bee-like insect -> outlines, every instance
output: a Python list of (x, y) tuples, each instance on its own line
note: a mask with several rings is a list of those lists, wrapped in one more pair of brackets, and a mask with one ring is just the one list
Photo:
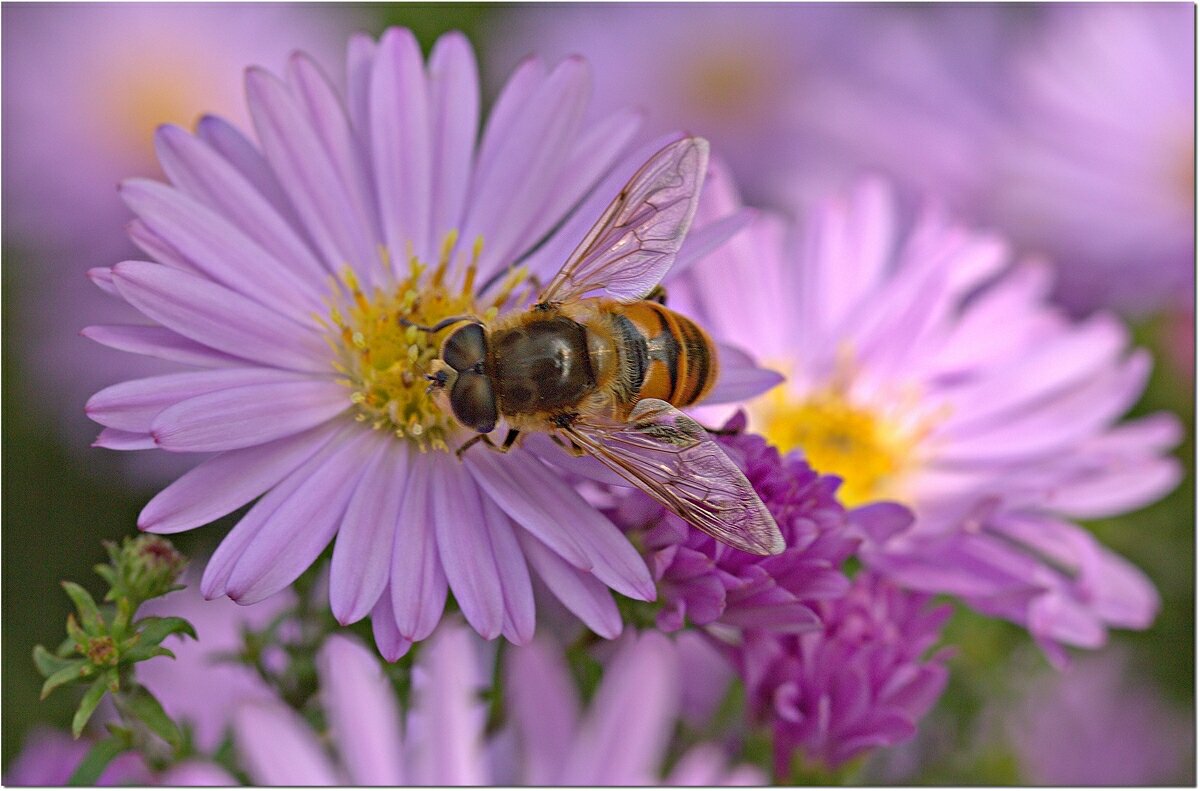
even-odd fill
[[(523, 431), (547, 432), (571, 452), (592, 456), (688, 522), (730, 546), (765, 556), (782, 552), (785, 542), (772, 516), (745, 477), (703, 427), (677, 409), (700, 401), (714, 385), (720, 368), (715, 347), (708, 334), (688, 318), (646, 298), (672, 264), (694, 216), (708, 162), (708, 141), (686, 137), (659, 150), (626, 184), (531, 308), (486, 322), (474, 317), (456, 317), (424, 330), (433, 331), (466, 321), (448, 336), (429, 376), (434, 390), (461, 424), (479, 433), (459, 449), (460, 454), (480, 440), (495, 451), (507, 452)], [(502, 418), (510, 429), (502, 445), (495, 445), (488, 435)], [(584, 296), (599, 290), (607, 296)]]

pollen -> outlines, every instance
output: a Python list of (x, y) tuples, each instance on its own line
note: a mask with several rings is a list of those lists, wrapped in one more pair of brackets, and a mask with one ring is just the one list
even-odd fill
[(843, 478), (837, 497), (848, 508), (883, 499), (905, 500), (909, 493), (906, 482), (927, 456), (930, 432), (950, 414), (947, 407), (935, 405), (910, 388), (893, 389), (887, 395), (868, 400), (854, 395), (858, 372), (852, 347), (838, 348), (832, 376), (803, 394), (788, 391), (786, 387), (775, 388), (752, 409), (754, 426), (782, 452), (800, 450), (814, 470)]
[(430, 392), (427, 377), (446, 337), (460, 325), (453, 324), (435, 333), (420, 330), (455, 316), (491, 321), (508, 301), (515, 287), (526, 278), (523, 270), (513, 270), (500, 285), (494, 301), (483, 304), (475, 296), (479, 242), (465, 267), (451, 265), (457, 236), (452, 233), (446, 236), (438, 263), (430, 265), (411, 255), (399, 275), (395, 274), (386, 251), (380, 251), (384, 285), (367, 288), (349, 267), (335, 280), (328, 321), (320, 322), (329, 329), (327, 339), (335, 354), (334, 366), (353, 406), (356, 420), (412, 443), (421, 450), (450, 450), (461, 427)]

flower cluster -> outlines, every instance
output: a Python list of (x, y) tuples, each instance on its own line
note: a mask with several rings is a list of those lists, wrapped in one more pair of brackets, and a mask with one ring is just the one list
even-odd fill
[(870, 572), (859, 574), (847, 596), (818, 605), (822, 623), (821, 630), (791, 635), (763, 631), (749, 632), (737, 654), (753, 712), (772, 726), (777, 775), (787, 777), (793, 751), (799, 749), (809, 759), (833, 768), (873, 748), (895, 744), (914, 735), (916, 722), (934, 705), (946, 684), (948, 649), (926, 656), (951, 610), (948, 606), (929, 607), (929, 596), (906, 591)]

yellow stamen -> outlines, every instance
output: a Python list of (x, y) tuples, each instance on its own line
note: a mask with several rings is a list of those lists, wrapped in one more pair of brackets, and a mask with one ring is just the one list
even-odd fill
[[(452, 284), (460, 278), (446, 277), (457, 235), (448, 234), (441, 248), (441, 259), (431, 268), (410, 255), (407, 277), (384, 288), (365, 289), (349, 268), (341, 273), (329, 311), (327, 340), (337, 355), (333, 365), (350, 391), (349, 398), (358, 421), (410, 441), (423, 451), (449, 449), (451, 436), (461, 430), (451, 416), (442, 412), (434, 398), (426, 392), (429, 384), (425, 376), (440, 353), (442, 343), (455, 327), (429, 334), (399, 320), (429, 327), (452, 315), (480, 316), (486, 321), (496, 316), (496, 307), (476, 305), (474, 292), (474, 262), (469, 266), (459, 287)], [(387, 263), (387, 251), (381, 249), (381, 258)]]
[(849, 394), (855, 373), (850, 350), (839, 350), (837, 369), (825, 385), (800, 396), (783, 386), (766, 395), (754, 411), (754, 422), (767, 439), (782, 451), (800, 450), (814, 469), (821, 473), (836, 475), (844, 479), (838, 497), (848, 508), (883, 499), (905, 499), (905, 478), (916, 467), (918, 447), (938, 415), (915, 421), (911, 418), (919, 412), (916, 394), (909, 393), (890, 400), (887, 407), (859, 402)]

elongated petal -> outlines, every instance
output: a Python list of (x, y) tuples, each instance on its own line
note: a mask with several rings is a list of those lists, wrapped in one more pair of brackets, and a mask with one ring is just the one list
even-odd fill
[(404, 491), (403, 506), (394, 529), (394, 541), (391, 552), (391, 572), (390, 583), (392, 608), (400, 635), (411, 641), (423, 640), (431, 634), (439, 622), (446, 600), (448, 585), (438, 552), (434, 524), (433, 498), (437, 496), (433, 465), (425, 465), (414, 462), (409, 472), (407, 486)]
[(152, 436), (147, 433), (125, 431), (118, 429), (104, 428), (93, 442), (91, 446), (114, 450), (142, 450), (153, 449), (157, 447)]
[[(516, 522), (540, 537), (559, 531), (570, 531), (571, 540), (581, 546), (593, 574), (610, 587), (625, 595), (643, 600), (654, 600), (655, 594), (654, 585), (644, 561), (618, 528), (602, 515), (559, 477), (526, 451), (517, 449), (498, 461), (508, 464), (509, 471), (525, 494), (525, 500), (530, 499), (528, 493), (537, 492), (540, 506), (555, 516), (556, 524), (535, 524), (533, 515), (525, 512), (518, 501), (509, 496), (496, 496), (496, 502), (513, 516)], [(469, 461), (470, 465), (485, 465), (490, 461), (478, 457)], [(486, 490), (490, 478), (480, 474), (477, 479)], [(552, 547), (562, 544), (562, 538), (554, 537), (553, 542), (542, 539)]]
[(783, 375), (775, 371), (758, 366), (749, 355), (735, 347), (724, 344), (717, 344), (717, 351), (720, 368), (717, 381), (703, 401), (705, 405), (740, 402), (751, 399), (782, 383), (784, 379)]
[[(515, 114), (502, 140), (498, 140), (494, 151), (485, 145), (480, 151), (478, 168), (471, 188), (472, 200), (465, 223), (464, 240), (483, 236), (484, 248), (479, 260), (480, 272), (488, 273), (520, 251), (531, 223), (538, 218), (537, 211), (551, 191), (570, 153), (590, 92), (590, 76), (582, 60), (575, 58), (562, 62), (536, 90), (521, 110)], [(511, 189), (514, 183), (522, 183), (522, 201), (512, 201)]]
[(182, 255), (193, 267), (219, 283), (282, 315), (307, 325), (309, 313), (324, 309), (319, 282), (310, 271), (307, 277), (276, 257), (239, 229), (229, 220), (185, 193), (161, 183), (145, 179), (131, 179), (121, 184), (121, 197), (146, 226)]
[(413, 643), (405, 638), (398, 631), (392, 607), (390, 590), (385, 589), (371, 613), (372, 630), (376, 645), (383, 657), (390, 662), (395, 662), (407, 653)]
[(296, 233), (288, 222), (242, 172), (204, 141), (175, 126), (167, 126), (159, 128), (155, 138), (159, 161), (168, 177), (180, 189), (220, 213), (282, 264), (286, 265), (297, 274), (315, 283), (321, 283), (326, 272), (307, 243)]
[(306, 381), (276, 382), (238, 387), (193, 397), (163, 410), (153, 420), (151, 432), (160, 448), (177, 451), (223, 451), (258, 445), (310, 429), (336, 417), (350, 407), (345, 387), (333, 381), (312, 379)]
[(439, 454), (433, 462), (434, 484), (432, 509), (438, 551), (447, 580), (468, 622), (487, 640), (500, 636), (504, 618), (504, 604), (499, 572), (494, 561), (478, 487), (462, 465)]
[(551, 645), (539, 640), (513, 650), (508, 655), (505, 671), (506, 697), (521, 750), (522, 783), (535, 786), (553, 785), (558, 782), (578, 726), (580, 703), (575, 684), (562, 660)]
[(106, 426), (141, 433), (149, 433), (153, 419), (164, 409), (176, 403), (204, 394), (256, 384), (306, 381), (302, 375), (272, 369), (256, 368), (231, 368), (221, 370), (172, 374), (128, 381), (101, 390), (90, 398), (85, 406), (85, 413), (93, 420)]
[(370, 460), (339, 529), (331, 565), (330, 588), (330, 604), (335, 617), (344, 625), (361, 619), (375, 606), (388, 581), (396, 526), (402, 510), (402, 499), (407, 482), (409, 448), (388, 441), (380, 445), (377, 458)]
[(110, 348), (185, 364), (206, 367), (221, 367), (246, 364), (246, 360), (210, 348), (187, 338), (165, 327), (145, 325), (92, 325), (81, 330), (81, 335)]
[(678, 714), (680, 702), (680, 683), (677, 658), (668, 638), (656, 632), (647, 632), (627, 640), (609, 666), (571, 751), (561, 784), (631, 785), (652, 784), (657, 777), (658, 765)]
[(414, 671), (413, 708), (407, 733), (409, 738), (406, 748), (414, 769), (406, 781), (419, 785), (484, 785), (487, 781), (483, 747), (483, 730), (487, 711), (478, 693), (486, 686), (475, 649), (475, 642), (469, 631), (456, 619), (443, 625), (425, 647)]
[(341, 428), (331, 422), (311, 430), (255, 447), (223, 453), (204, 461), (157, 494), (143, 509), (138, 518), (138, 529), (156, 533), (176, 533), (206, 524), (237, 509), (273, 486), (323, 448)]
[(370, 230), (370, 219), (365, 216), (361, 199), (348, 191), (318, 137), (285, 85), (261, 69), (251, 68), (246, 75), (247, 100), (257, 133), (265, 154), (285, 193), (292, 204), (329, 269), (336, 272), (348, 263), (368, 279), (376, 269), (377, 256)]
[(549, 549), (530, 532), (517, 530), (517, 537), (527, 560), (532, 568), (556, 597), (590, 629), (606, 639), (614, 639), (620, 635), (622, 628), (621, 616), (608, 588), (591, 573), (577, 569), (564, 561), (561, 557)]
[(326, 373), (330, 370), (331, 353), (316, 331), (303, 328), (292, 321), (264, 309), (257, 303), (228, 289), (201, 278), (156, 264), (126, 261), (113, 268), (116, 285), (123, 297), (148, 317), (192, 340), (223, 352), (265, 364), (288, 369)]
[(333, 537), (375, 442), (381, 441), (365, 429), (344, 441), (309, 477), (306, 483), (283, 500), (264, 522), (242, 551), (229, 576), (227, 591), (231, 598), (245, 605), (259, 601), (283, 589), (308, 568)]
[(332, 737), (351, 784), (397, 786), (405, 783), (401, 760), (401, 723), (397, 699), (391, 683), (383, 673), (375, 656), (357, 640), (335, 633), (328, 639), (317, 654), (317, 666), (322, 698)]
[(430, 227), (433, 235), (428, 242), (432, 245), (440, 244), (440, 234), (461, 227), (469, 183), (479, 122), (480, 104), (478, 73), (473, 51), (468, 40), (460, 33), (453, 31), (439, 38), (430, 54), (428, 72), (433, 167)]
[(390, 28), (379, 42), (370, 83), (370, 97), (372, 158), (377, 178), (378, 199), (383, 220), (383, 233), (394, 263), (407, 260), (409, 248), (422, 260), (429, 260), (430, 195), (432, 183), (429, 96), (420, 49), (413, 34), (406, 29)]
[(525, 644), (533, 635), (535, 610), (531, 583), (525, 559), (515, 536), (516, 531), (508, 516), (489, 498), (485, 496), (480, 499), (491, 549), (503, 593), (504, 617), (502, 633), (509, 641), (519, 644)]
[(305, 721), (295, 712), (280, 703), (249, 703), (239, 709), (234, 718), (234, 727), (236, 748), (251, 779), (258, 785), (311, 785), (334, 786), (342, 782), (327, 758), (320, 743)]

